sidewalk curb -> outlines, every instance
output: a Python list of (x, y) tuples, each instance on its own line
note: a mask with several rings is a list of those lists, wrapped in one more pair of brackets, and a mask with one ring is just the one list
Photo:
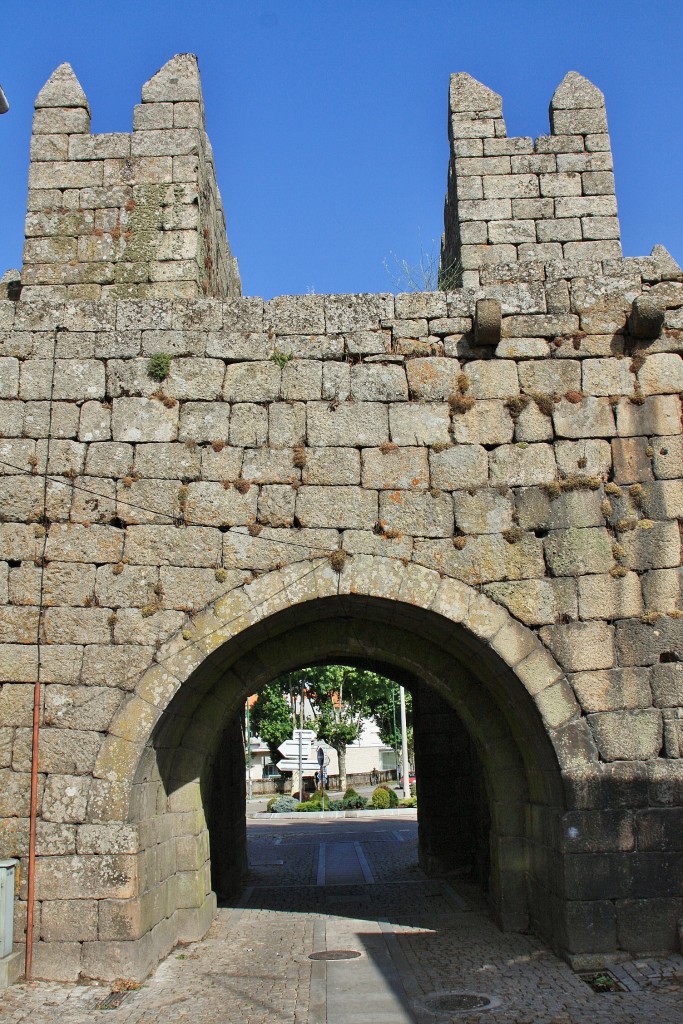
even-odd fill
[(397, 817), (408, 815), (412, 817), (417, 817), (417, 808), (386, 808), (388, 809), (359, 810), (300, 812), (283, 812), (279, 813), (267, 812), (252, 812), (247, 814), (247, 818), (259, 818), (284, 820), (289, 819), (301, 820), (312, 819), (319, 819), (364, 818), (369, 819), (376, 816), (385, 817), (383, 816)]

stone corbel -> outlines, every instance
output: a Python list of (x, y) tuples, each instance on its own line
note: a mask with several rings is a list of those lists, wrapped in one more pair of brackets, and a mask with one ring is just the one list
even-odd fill
[(628, 320), (629, 331), (633, 337), (642, 340), (651, 340), (658, 337), (664, 322), (665, 310), (660, 300), (654, 296), (643, 294), (634, 299), (631, 313)]
[(479, 346), (496, 346), (500, 343), (502, 327), (502, 314), (500, 301), (493, 299), (481, 299), (476, 302), (474, 324), (475, 344)]

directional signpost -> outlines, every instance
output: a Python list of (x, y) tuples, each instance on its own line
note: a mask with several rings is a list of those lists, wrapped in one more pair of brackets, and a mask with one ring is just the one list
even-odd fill
[(293, 738), (284, 741), (278, 748), (283, 757), (277, 764), (278, 769), (282, 771), (301, 772), (302, 775), (313, 775), (318, 769), (318, 762), (312, 753), (312, 744), (316, 736), (315, 730), (305, 729), (294, 729)]
[(311, 746), (310, 742), (302, 742), (300, 746), (298, 741), (292, 739), (284, 741), (278, 748), (281, 754), (286, 758), (290, 759), (294, 758), (298, 759), (301, 746), (301, 754), (304, 759), (311, 759)]
[[(278, 770), (286, 772), (299, 770), (299, 763), (298, 759), (283, 759), (277, 763)], [(318, 769), (317, 761), (303, 759), (301, 763), (301, 767), (304, 774), (310, 775), (315, 773)]]

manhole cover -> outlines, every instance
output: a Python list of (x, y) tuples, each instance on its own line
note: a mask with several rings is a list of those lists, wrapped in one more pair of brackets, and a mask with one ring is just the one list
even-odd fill
[(128, 993), (125, 991), (113, 991), (99, 1003), (96, 1007), (97, 1010), (110, 1010), (117, 1009), (121, 1004)]
[(487, 1010), (499, 1005), (500, 1001), (497, 997), (479, 993), (461, 992), (444, 992), (435, 994), (424, 999), (422, 1005), (426, 1011), (435, 1015), (450, 1015), (477, 1010)]
[(327, 950), (325, 951), (320, 951), (309, 954), (309, 959), (316, 961), (325, 961), (348, 960), (357, 958), (361, 956), (360, 951), (350, 950)]

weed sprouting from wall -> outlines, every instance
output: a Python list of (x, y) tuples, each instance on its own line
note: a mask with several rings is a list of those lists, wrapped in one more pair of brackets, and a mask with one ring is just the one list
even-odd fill
[(148, 361), (147, 368), (147, 375), (156, 381), (161, 382), (167, 378), (169, 373), (172, 360), (171, 354), (163, 352), (159, 352), (152, 355)]

